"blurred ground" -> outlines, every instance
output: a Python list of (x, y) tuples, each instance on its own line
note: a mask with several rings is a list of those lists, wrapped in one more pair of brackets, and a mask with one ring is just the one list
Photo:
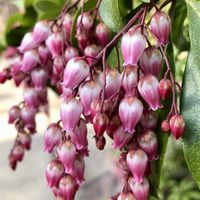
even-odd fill
[[(16, 132), (13, 126), (7, 124), (7, 111), (12, 105), (17, 104), (22, 100), (22, 89), (16, 89), (11, 81), (4, 85), (0, 85), (0, 153), (0, 199), (5, 200), (45, 200), (43, 199), (54, 200), (51, 191), (46, 186), (44, 171), (47, 164), (51, 158), (50, 156), (42, 151), (43, 141), (43, 133), (49, 122), (54, 122), (59, 120), (59, 100), (52, 91), (49, 92), (50, 104), (50, 117), (48, 118), (43, 114), (41, 114), (37, 117), (39, 134), (34, 137), (31, 151), (26, 152), (24, 161), (19, 164), (15, 172), (11, 171), (8, 165), (7, 157), (12, 146)], [(113, 152), (108, 148), (104, 151), (100, 151), (96, 150), (92, 137), (93, 135), (91, 126), (89, 129), (89, 141), (90, 157), (86, 159), (86, 181), (82, 186), (76, 197), (76, 200), (106, 200), (110, 196), (120, 191), (119, 182), (120, 172), (114, 167), (113, 169)], [(110, 141), (108, 141), (107, 147), (110, 147)], [(1, 61), (0, 66), (2, 66)]]

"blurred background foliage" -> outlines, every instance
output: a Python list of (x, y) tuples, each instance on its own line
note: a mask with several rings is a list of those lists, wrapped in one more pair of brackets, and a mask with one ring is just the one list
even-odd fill
[[(45, 19), (54, 18), (59, 15), (63, 5), (67, 0), (0, 0), (0, 51), (4, 50), (8, 46), (18, 46), (24, 34), (30, 30), (38, 19)], [(169, 142), (164, 164), (163, 173), (159, 194), (162, 200), (200, 200), (200, 192), (197, 186), (189, 172), (184, 157), (181, 142), (178, 143), (171, 140)], [(172, 33), (174, 52), (175, 66), (176, 80), (181, 83), (184, 71), (188, 53), (190, 47), (188, 30), (187, 9), (186, 4), (184, 0), (178, 0), (176, 5), (172, 27)], [(147, 0), (133, 0), (133, 8), (135, 8)], [(130, 11), (129, 16), (134, 14)], [(162, 0), (158, 3), (163, 4)], [(169, 10), (169, 7), (165, 8)]]

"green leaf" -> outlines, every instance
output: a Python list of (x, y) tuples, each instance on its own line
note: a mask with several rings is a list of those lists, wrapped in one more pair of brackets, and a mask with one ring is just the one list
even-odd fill
[(175, 11), (174, 15), (174, 19), (172, 23), (172, 29), (173, 39), (174, 43), (179, 50), (180, 51), (188, 51), (189, 49), (189, 42), (185, 40), (184, 34), (183, 34), (186, 29), (184, 26), (184, 22), (186, 18), (187, 14), (187, 9), (186, 5), (185, 0), (178, 0), (175, 6), (176, 13)]
[(123, 0), (102, 0), (99, 10), (100, 15), (103, 21), (113, 32), (117, 32), (121, 30), (126, 23), (123, 19), (130, 11), (132, 7), (131, 1)]
[(59, 14), (61, 11), (64, 4), (65, 0), (36, 0), (34, 4), (34, 6), (39, 15), (39, 19), (45, 19), (54, 18), (59, 15)]
[(186, 128), (183, 139), (183, 147), (185, 159), (192, 174), (199, 187), (200, 187), (200, 128), (200, 89), (199, 85), (200, 81), (200, 42), (199, 38), (200, 34), (200, 2), (195, 0), (187, 0), (186, 2), (187, 4), (189, 25), (189, 29), (191, 46), (184, 76), (183, 83), (183, 89), (181, 99), (181, 112), (185, 119), (186, 123)]
[[(73, 46), (77, 47), (76, 31), (76, 27), (77, 21), (78, 18), (81, 13), (81, 10), (83, 9), (79, 8), (75, 14), (73, 20), (72, 28), (71, 32), (70, 36), (71, 34), (71, 36), (70, 40)], [(96, 6), (96, 1), (94, 0), (87, 0), (89, 1), (85, 2), (84, 7), (84, 12), (86, 12), (90, 10)]]

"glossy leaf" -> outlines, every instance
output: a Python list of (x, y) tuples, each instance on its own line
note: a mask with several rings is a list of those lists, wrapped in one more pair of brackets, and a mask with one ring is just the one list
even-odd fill
[(200, 2), (195, 0), (187, 0), (186, 3), (187, 3), (189, 27), (191, 47), (186, 67), (183, 83), (183, 90), (181, 100), (181, 111), (185, 119), (186, 123), (186, 128), (183, 139), (183, 143), (184, 155), (189, 168), (191, 172), (199, 187), (200, 187), (200, 153), (199, 155), (200, 149), (200, 89), (199, 85), (200, 81), (200, 42), (199, 38), (200, 34)]
[(130, 0), (128, 4), (127, 1), (123, 0), (102, 0), (99, 10), (100, 15), (103, 21), (113, 32), (117, 32), (122, 29), (122, 28), (126, 23), (127, 22), (123, 20), (123, 16), (124, 17), (130, 12), (130, 8), (132, 8), (132, 5)]

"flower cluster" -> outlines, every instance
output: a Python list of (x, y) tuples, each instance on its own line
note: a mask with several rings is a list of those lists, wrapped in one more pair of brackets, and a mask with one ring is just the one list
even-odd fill
[[(46, 108), (48, 104), (47, 93), (47, 87), (53, 86), (62, 100), (60, 107), (60, 120), (49, 125), (44, 135), (44, 151), (55, 154), (55, 159), (48, 164), (46, 170), (46, 177), (48, 185), (54, 193), (57, 199), (73, 200), (76, 192), (84, 180), (84, 171), (85, 167), (84, 158), (89, 155), (87, 132), (87, 124), (92, 124), (94, 129), (94, 136), (97, 148), (103, 150), (106, 143), (106, 133), (113, 141), (112, 147), (121, 151), (119, 164), (124, 172), (124, 186), (123, 191), (110, 199), (115, 200), (148, 200), (149, 186), (148, 177), (151, 172), (151, 161), (159, 159), (157, 134), (158, 120), (157, 110), (162, 108), (161, 99), (165, 101), (173, 96), (171, 109), (166, 119), (161, 124), (163, 132), (172, 133), (175, 139), (179, 139), (183, 133), (185, 125), (183, 117), (179, 114), (176, 103), (176, 84), (164, 49), (168, 42), (169, 33), (171, 29), (170, 19), (164, 11), (157, 10), (151, 18), (149, 27), (145, 22), (146, 9), (142, 8), (135, 17), (132, 24), (129, 24), (110, 42), (110, 32), (106, 25), (98, 19), (97, 7), (86, 13), (82, 12), (76, 21), (76, 31), (77, 47), (71, 46), (72, 18), (69, 13), (62, 15), (61, 19), (53, 21), (38, 21), (34, 27), (33, 31), (25, 35), (17, 51), (12, 67), (0, 73), (0, 82), (2, 83), (11, 78), (15, 81), (16, 86), (24, 85), (24, 98), (23, 102), (12, 107), (9, 112), (9, 123), (14, 123), (18, 132), (16, 140), (9, 157), (11, 167), (15, 169), (17, 162), (23, 160), (24, 149), (30, 149), (32, 135), (36, 132), (35, 116), (42, 108)], [(113, 47), (122, 35), (121, 49), (124, 60), (122, 68), (114, 69), (107, 65), (106, 61), (107, 49)], [(163, 60), (166, 64), (166, 73), (162, 76)], [(149, 34), (156, 41), (154, 46), (150, 44)], [(138, 24), (132, 25), (138, 20)]]

